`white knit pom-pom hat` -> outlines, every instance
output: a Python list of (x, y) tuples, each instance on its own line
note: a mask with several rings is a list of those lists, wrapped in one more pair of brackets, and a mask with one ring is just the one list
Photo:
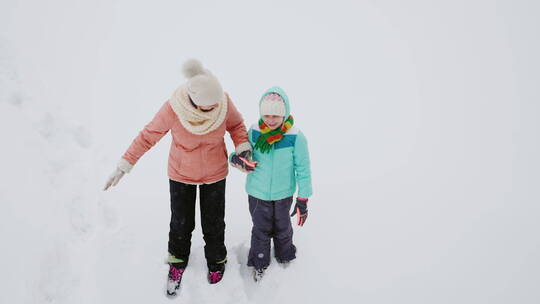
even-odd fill
[(200, 61), (195, 59), (190, 59), (185, 62), (183, 66), (183, 73), (188, 79), (186, 86), (189, 95), (194, 103), (199, 106), (211, 106), (223, 102), (225, 98), (224, 92), (218, 80), (209, 70), (205, 69)]

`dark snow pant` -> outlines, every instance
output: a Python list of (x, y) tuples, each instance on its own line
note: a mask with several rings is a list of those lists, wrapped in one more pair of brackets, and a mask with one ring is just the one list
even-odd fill
[(252, 266), (258, 269), (267, 267), (270, 263), (271, 238), (273, 238), (275, 255), (276, 259), (283, 261), (289, 261), (295, 258), (296, 249), (292, 242), (293, 232), (290, 215), (289, 211), (292, 203), (292, 197), (274, 201), (269, 201), (261, 200), (249, 195), (249, 210), (251, 214), (253, 225), (251, 239), (251, 246), (248, 258), (248, 266)]
[[(225, 215), (225, 179), (215, 183), (199, 185), (201, 223), (205, 245), (204, 249), (207, 262), (210, 265), (224, 260), (228, 254), (224, 243), (225, 225), (224, 217)], [(195, 227), (195, 214), (196, 194), (197, 186), (170, 180), (171, 216), (168, 247), (169, 253), (179, 259), (183, 260), (184, 268), (187, 264), (189, 259), (192, 233)]]

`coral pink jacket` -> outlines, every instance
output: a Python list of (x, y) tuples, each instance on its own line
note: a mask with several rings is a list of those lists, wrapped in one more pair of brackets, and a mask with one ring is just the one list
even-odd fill
[(170, 179), (184, 183), (195, 184), (212, 183), (224, 179), (228, 173), (228, 156), (224, 140), (224, 132), (228, 130), (238, 153), (250, 149), (246, 129), (242, 117), (233, 104), (231, 100), (227, 95), (227, 113), (224, 122), (215, 130), (203, 135), (196, 135), (185, 129), (167, 100), (152, 120), (144, 128), (134, 140), (123, 156), (131, 165), (135, 165), (139, 158), (171, 130), (172, 138), (168, 162), (168, 175)]

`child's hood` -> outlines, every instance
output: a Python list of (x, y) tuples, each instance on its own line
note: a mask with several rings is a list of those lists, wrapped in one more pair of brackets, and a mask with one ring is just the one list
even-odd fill
[(262, 101), (265, 96), (274, 93), (280, 95), (284, 102), (285, 106), (285, 120), (290, 114), (290, 108), (288, 96), (282, 88), (278, 86), (274, 86), (266, 91), (262, 96), (260, 99), (259, 104), (259, 108), (260, 106)]

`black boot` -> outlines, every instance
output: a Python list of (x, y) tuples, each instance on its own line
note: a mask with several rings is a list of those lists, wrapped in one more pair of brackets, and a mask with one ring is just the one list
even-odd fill
[(225, 271), (225, 267), (226, 261), (223, 261), (225, 262), (208, 264), (208, 280), (210, 284), (215, 284), (221, 281), (223, 277)]
[(185, 266), (181, 263), (170, 263), (169, 266), (168, 282), (167, 287), (167, 294), (169, 297), (173, 297), (177, 295), (177, 291), (180, 287), (181, 280), (184, 272), (185, 270)]

